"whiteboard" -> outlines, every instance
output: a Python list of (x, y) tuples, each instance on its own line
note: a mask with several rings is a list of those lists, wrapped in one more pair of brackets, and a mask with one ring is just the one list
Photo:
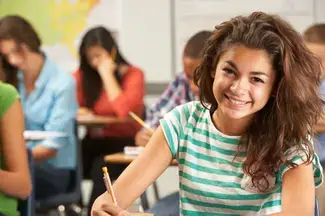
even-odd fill
[(174, 71), (178, 72), (182, 71), (182, 66), (181, 59), (184, 47), (188, 39), (197, 32), (203, 30), (208, 30), (213, 31), (215, 26), (236, 16), (241, 15), (247, 15), (255, 11), (261, 11), (278, 15), (290, 22), (297, 31), (302, 32), (315, 21), (315, 0), (274, 0), (270, 1), (252, 0), (244, 0), (246, 1), (238, 0), (175, 0), (172, 5), (173, 9), (173, 49), (175, 60), (174, 67)]

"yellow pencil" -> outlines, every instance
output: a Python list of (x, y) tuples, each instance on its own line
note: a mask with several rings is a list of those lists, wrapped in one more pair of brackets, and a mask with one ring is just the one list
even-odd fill
[(130, 116), (135, 120), (142, 126), (148, 130), (152, 133), (154, 133), (154, 130), (146, 124), (145, 123), (143, 120), (134, 113), (133, 112), (129, 112)]
[(102, 167), (102, 172), (103, 170), (104, 177), (103, 177), (107, 192), (108, 193), (110, 194), (114, 204), (117, 205), (117, 201), (115, 196), (111, 182), (107, 169), (107, 167)]
[(111, 51), (111, 54), (110, 55), (112, 60), (115, 62), (115, 58), (116, 58), (117, 51), (115, 47), (113, 47)]

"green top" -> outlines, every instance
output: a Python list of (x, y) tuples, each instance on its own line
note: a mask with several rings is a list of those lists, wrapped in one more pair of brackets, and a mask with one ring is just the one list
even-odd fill
[[(8, 84), (6, 84), (0, 81), (0, 117), (1, 119), (4, 115), (12, 105), (18, 98), (19, 97), (18, 93), (14, 87)], [(7, 216), (15, 216), (19, 215), (17, 211), (17, 199), (12, 197), (10, 197), (1, 192), (0, 193), (0, 213), (1, 213)], [(0, 135), (0, 169), (2, 170), (6, 170), (6, 167), (4, 163), (4, 160), (2, 151), (1, 134)]]

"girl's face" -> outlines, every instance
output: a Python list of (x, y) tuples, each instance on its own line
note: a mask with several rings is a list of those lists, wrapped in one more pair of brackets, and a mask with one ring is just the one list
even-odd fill
[(234, 46), (228, 50), (221, 56), (214, 74), (212, 74), (214, 79), (213, 86), (213, 90), (214, 96), (218, 104), (218, 113), (225, 116), (228, 120), (245, 120), (243, 119), (251, 120), (255, 113), (256, 113), (264, 107), (270, 98), (276, 78), (276, 73), (273, 71), (269, 56), (266, 51), (248, 48), (244, 46)]
[(24, 47), (20, 46), (13, 40), (4, 40), (0, 41), (0, 53), (6, 60), (9, 64), (19, 69), (24, 69), (24, 65), (26, 65), (26, 59), (24, 53), (26, 50), (25, 51)]
[(97, 69), (101, 63), (104, 59), (109, 58), (110, 54), (102, 47), (98, 45), (94, 45), (90, 47), (86, 50), (86, 56), (87, 60), (91, 67), (97, 70)]

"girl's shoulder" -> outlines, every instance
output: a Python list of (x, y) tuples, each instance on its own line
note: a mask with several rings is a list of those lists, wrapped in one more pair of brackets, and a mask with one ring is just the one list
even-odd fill
[(1, 81), (0, 82), (0, 96), (1, 102), (4, 97), (8, 98), (12, 97), (16, 98), (18, 96), (18, 92), (15, 87), (9, 84), (5, 83)]
[(201, 113), (203, 114), (207, 112), (209, 112), (209, 105), (204, 106), (200, 101), (193, 101), (189, 102), (179, 106), (179, 107), (185, 111), (189, 111), (187, 112), (192, 113), (196, 112), (194, 113), (198, 114), (202, 114)]
[(131, 65), (127, 66), (127, 69), (125, 70), (121, 69), (123, 70), (121, 72), (123, 77), (123, 75), (126, 76), (144, 76), (144, 74), (143, 70), (138, 67)]
[(172, 113), (180, 118), (184, 118), (184, 120), (189, 121), (193, 118), (196, 120), (194, 121), (198, 121), (201, 119), (206, 119), (209, 114), (209, 108), (208, 106), (206, 107), (202, 105), (200, 101), (192, 101), (175, 107)]
[(16, 89), (16, 88), (9, 84), (4, 83), (0, 81), (0, 117), (2, 117), (7, 111), (14, 101), (19, 98), (19, 95)]

